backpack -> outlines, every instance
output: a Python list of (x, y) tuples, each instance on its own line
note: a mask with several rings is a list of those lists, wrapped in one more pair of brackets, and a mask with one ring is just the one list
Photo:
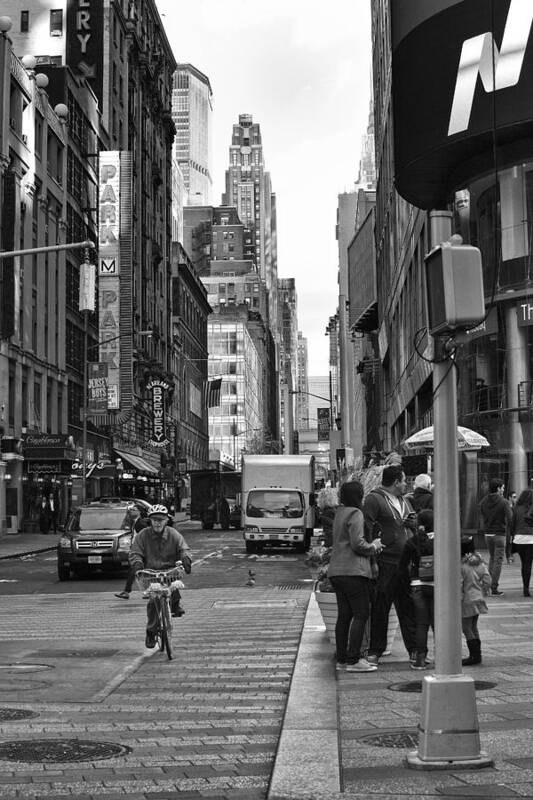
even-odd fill
[(434, 555), (432, 554), (430, 555), (421, 555), (420, 557), (418, 571), (418, 578), (423, 582), (432, 582), (434, 579)]
[(419, 534), (421, 552), (419, 557), (418, 576), (419, 580), (423, 582), (432, 582), (434, 579), (434, 564), (433, 541), (425, 534)]

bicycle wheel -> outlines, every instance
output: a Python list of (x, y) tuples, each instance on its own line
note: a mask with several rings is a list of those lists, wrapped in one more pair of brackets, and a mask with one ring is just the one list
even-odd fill
[(171, 642), (172, 627), (169, 603), (166, 601), (162, 601), (161, 606), (161, 643), (160, 650), (166, 649), (167, 655), (170, 661), (172, 658), (172, 640)]
[(154, 601), (157, 619), (157, 627), (155, 632), (158, 648), (162, 652), (165, 648), (164, 640), (162, 635), (163, 629), (163, 610), (165, 603), (164, 598), (156, 597)]

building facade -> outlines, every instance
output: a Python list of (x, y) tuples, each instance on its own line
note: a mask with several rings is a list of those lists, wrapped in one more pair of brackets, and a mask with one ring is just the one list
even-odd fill
[(172, 102), (172, 116), (176, 127), (175, 156), (183, 176), (186, 191), (185, 204), (191, 206), (211, 204), (212, 177), (210, 165), (211, 161), (210, 154), (212, 118), (212, 92), (209, 79), (191, 64), (178, 64), (173, 79)]

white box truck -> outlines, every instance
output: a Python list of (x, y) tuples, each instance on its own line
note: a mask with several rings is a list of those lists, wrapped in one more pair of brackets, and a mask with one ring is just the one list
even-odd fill
[(315, 464), (313, 455), (242, 455), (242, 528), (247, 553), (259, 552), (266, 545), (292, 545), (303, 551), (307, 550), (312, 536), (315, 518)]

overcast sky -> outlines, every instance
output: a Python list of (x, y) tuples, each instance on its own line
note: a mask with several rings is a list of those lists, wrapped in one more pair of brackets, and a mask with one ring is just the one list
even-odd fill
[(188, 0), (156, 0), (176, 61), (190, 63), (208, 76), (213, 92), (213, 132), (212, 151), (213, 205), (220, 205), (233, 127), (241, 113), (249, 113), (261, 127), (264, 158), (277, 199), (278, 276), (296, 278), (299, 328), (308, 341), (309, 376), (329, 374), (329, 340), (325, 335), (326, 324), (337, 308), (338, 294), (337, 274), (338, 254), (335, 234), (337, 194), (352, 190), (357, 179), (363, 135), (367, 125), (371, 83), (370, 0)]

